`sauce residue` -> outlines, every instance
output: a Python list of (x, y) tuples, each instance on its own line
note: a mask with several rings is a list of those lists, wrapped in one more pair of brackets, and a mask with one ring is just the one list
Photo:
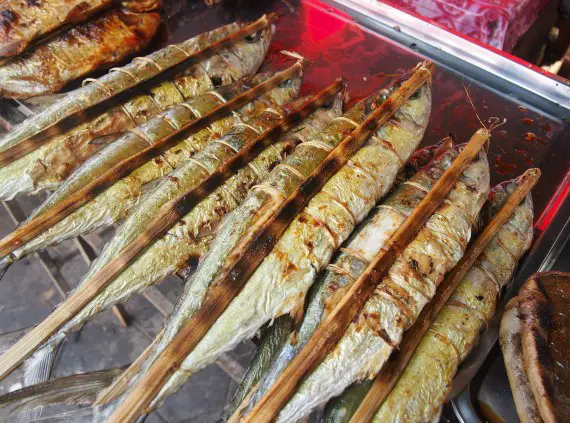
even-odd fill
[(525, 150), (517, 148), (514, 148), (514, 152), (522, 157), (524, 162), (525, 163), (529, 165), (534, 165), (534, 161), (529, 152)]
[(495, 166), (496, 170), (499, 175), (505, 175), (510, 173), (516, 170), (517, 166), (514, 164), (510, 163), (506, 163), (503, 158), (500, 154), (496, 156), (495, 161)]
[(525, 123), (523, 124), (532, 125), (534, 123), (534, 119), (528, 117), (524, 117), (526, 118), (521, 119), (521, 122)]

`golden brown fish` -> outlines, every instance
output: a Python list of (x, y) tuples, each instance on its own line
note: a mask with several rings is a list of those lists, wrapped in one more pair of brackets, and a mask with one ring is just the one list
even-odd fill
[(0, 68), (0, 97), (24, 98), (56, 92), (70, 82), (96, 69), (108, 67), (143, 49), (153, 37), (161, 21), (160, 14), (154, 12), (144, 13), (132, 13), (117, 9), (112, 9), (90, 21), (79, 25), (34, 48), (30, 52), (12, 60)]

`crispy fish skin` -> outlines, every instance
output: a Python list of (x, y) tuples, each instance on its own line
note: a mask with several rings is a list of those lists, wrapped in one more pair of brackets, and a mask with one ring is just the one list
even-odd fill
[(446, 274), (457, 262), (463, 254), (471, 234), (471, 228), (489, 192), (489, 168), (485, 152), (481, 152), (476, 160), (470, 164), (448, 195), (446, 200), (432, 216), (390, 268), (387, 275), (379, 284), (358, 315), (337, 344), (315, 370), (307, 376), (292, 398), (279, 414), (277, 421), (282, 422), (296, 420), (340, 393), (353, 382), (374, 377), (381, 369), (393, 350), (399, 345), (403, 332), (412, 325), (423, 307), (433, 297), (436, 288)]
[[(284, 83), (249, 103), (233, 114), (188, 137), (161, 155), (139, 167), (124, 178), (118, 181), (87, 203), (11, 254), (0, 261), (0, 266), (5, 266), (27, 255), (70, 238), (111, 225), (127, 217), (135, 206), (141, 202), (141, 197), (152, 182), (164, 177), (187, 161), (222, 134), (241, 122), (246, 122), (269, 108), (281, 105), (295, 97), (298, 93), (301, 82), (301, 75)], [(263, 74), (214, 91), (202, 94), (187, 102), (173, 107), (162, 116), (149, 121), (132, 131), (88, 161), (80, 169), (34, 212), (33, 217), (60, 201), (108, 168), (105, 164), (111, 160), (111, 165), (120, 159), (141, 150), (168, 135), (181, 126), (208, 112), (223, 102), (223, 98), (229, 98), (247, 90), (251, 83), (266, 79), (269, 75)]]
[(130, 55), (143, 49), (153, 37), (161, 21), (160, 14), (154, 12), (144, 13), (131, 13), (117, 9), (112, 9), (90, 21), (79, 25), (34, 48), (23, 56), (14, 59), (0, 68), (0, 97), (15, 98), (25, 98), (57, 92), (68, 83), (96, 69), (106, 67), (118, 62)]
[(75, 23), (83, 21), (95, 13), (112, 5), (113, 0), (94, 0), (87, 2), (83, 0), (46, 0), (42, 1), (18, 0), (3, 1), (0, 7), (0, 57), (13, 56), (20, 54), (32, 41), (68, 23)]
[[(272, 28), (260, 32), (258, 36), (246, 39), (191, 67), (172, 81), (161, 82), (147, 93), (138, 95), (122, 105), (117, 106), (53, 139), (44, 145), (0, 169), (0, 199), (10, 199), (16, 196), (46, 190), (54, 190), (85, 160), (106, 145), (116, 140), (123, 132), (133, 128), (176, 104), (223, 85), (229, 85), (248, 75), (254, 74), (261, 64), (267, 52), (272, 36)], [(156, 70), (152, 63), (165, 67), (173, 64), (185, 57), (182, 52), (194, 53), (238, 30), (240, 25), (234, 23), (197, 36), (170, 48), (165, 48), (123, 67), (121, 71), (112, 72), (99, 79), (105, 86), (118, 87), (132, 81), (130, 75), (140, 78)], [(4, 151), (34, 133), (37, 129), (57, 120), (66, 110), (80, 103), (88, 96), (98, 98), (98, 84), (88, 84), (83, 89), (71, 93), (39, 114), (26, 120), (12, 131), (0, 139), (0, 151)]]
[[(459, 365), (476, 343), (480, 332), (485, 328), (495, 312), (497, 301), (502, 289), (511, 279), (518, 261), (531, 245), (533, 234), (533, 212), (532, 199), (530, 193), (501, 228), (462, 280), (454, 293), (441, 310), (436, 319), (422, 339), (405, 370), (375, 417), (374, 422), (424, 422), (433, 419), (443, 404), (450, 390), (453, 378)], [(494, 188), (490, 196), (487, 215), (492, 217), (500, 208), (517, 185), (517, 179), (501, 184)]]
[[(311, 287), (308, 293), (308, 298), (301, 322), (294, 327), (291, 323), (288, 335), (283, 335), (284, 330), (277, 323), (265, 329), (263, 335), (265, 342), (259, 345), (243, 379), (231, 402), (224, 413), (223, 420), (227, 420), (240, 407), (240, 415), (248, 404), (241, 404), (246, 396), (250, 397), (250, 406), (259, 400), (261, 394), (275, 381), (275, 377), (281, 373), (284, 368), (298, 352), (312, 334), (322, 318), (329, 302), (339, 290), (344, 292), (345, 286), (352, 283), (353, 279), (343, 269), (350, 263), (342, 264), (353, 256), (357, 266), (361, 257), (356, 257), (341, 248), (340, 252), (332, 265), (328, 265), (319, 275), (316, 281)], [(438, 158), (446, 151), (452, 147), (451, 141), (446, 140), (439, 144), (422, 148), (414, 153), (407, 161), (400, 177), (412, 176), (418, 173), (419, 169), (430, 163), (431, 159)], [(367, 218), (351, 235), (343, 246), (347, 248), (354, 248), (356, 238), (363, 239), (359, 234), (366, 230), (380, 212), (380, 208), (376, 207)], [(394, 193), (381, 203), (386, 204), (394, 203)], [(397, 181), (396, 193), (403, 190), (402, 181)], [(412, 207), (413, 198), (404, 198), (408, 207)], [(283, 316), (278, 319), (286, 318), (292, 320), (290, 316)], [(286, 336), (285, 340), (281, 341), (282, 336)], [(291, 336), (294, 329), (295, 333)]]
[[(334, 261), (323, 270), (311, 288), (307, 305), (301, 322), (288, 342), (281, 350), (261, 382), (257, 390), (252, 396), (245, 414), (262, 398), (276, 381), (294, 357), (301, 351), (321, 322), (335, 306), (345, 293), (364, 271), (370, 262), (418, 205), (458, 154), (458, 150), (445, 143), (436, 152), (432, 163), (416, 172), (409, 180), (403, 182), (383, 201), (379, 204), (347, 241)], [(420, 155), (429, 154), (430, 150), (419, 150)]]
[[(306, 292), (314, 280), (317, 272), (328, 263), (333, 253), (350, 234), (357, 223), (365, 217), (377, 201), (389, 191), (405, 161), (413, 152), (421, 140), (427, 124), (431, 107), (431, 86), (423, 86), (417, 95), (403, 105), (387, 123), (326, 183), (321, 191), (313, 197), (306, 207), (291, 223), (273, 249), (255, 271), (241, 292), (232, 302), (158, 394), (153, 404), (157, 405), (167, 396), (178, 389), (191, 375), (216, 359), (219, 354), (231, 349), (242, 340), (253, 335), (264, 323), (283, 315), (302, 308)], [(184, 321), (188, 308), (184, 308), (184, 302), (192, 304), (201, 298), (192, 291), (204, 289), (194, 279), (178, 307), (183, 312), (174, 314), (166, 326), (165, 334), (155, 351), (155, 355), (164, 349), (175, 331)], [(236, 210), (232, 217), (241, 218)], [(219, 236), (224, 240), (222, 231)]]

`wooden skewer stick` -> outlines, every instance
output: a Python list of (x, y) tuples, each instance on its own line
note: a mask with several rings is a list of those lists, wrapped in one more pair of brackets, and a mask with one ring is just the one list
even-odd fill
[(331, 313), (320, 325), (305, 346), (291, 362), (275, 383), (244, 420), (248, 422), (271, 422), (293, 394), (304, 376), (313, 370), (336, 344), (352, 321), (395, 260), (402, 252), (424, 224), (440, 205), (465, 169), (489, 139), (488, 130), (479, 129), (452, 164), (417, 207), (377, 255), (365, 271), (345, 294)]
[(262, 17), (256, 21), (232, 33), (218, 41), (188, 56), (173, 66), (161, 70), (149, 71), (147, 78), (138, 76), (138, 80), (133, 79), (132, 83), (126, 84), (120, 88), (106, 94), (89, 97), (86, 105), (73, 108), (62, 114), (61, 119), (41, 128), (33, 135), (0, 153), (0, 167), (4, 166), (45, 144), (54, 137), (106, 111), (110, 108), (127, 101), (139, 92), (148, 90), (163, 81), (171, 79), (189, 67), (213, 55), (229, 45), (268, 27), (276, 18), (276, 14), (269, 14)]
[(504, 205), (467, 251), (463, 257), (440, 285), (433, 299), (424, 307), (413, 326), (404, 335), (399, 350), (395, 352), (376, 378), (370, 390), (351, 419), (351, 423), (365, 423), (370, 422), (394, 387), (424, 335), (432, 324), (440, 311), (474, 263), (500, 229), (506, 222), (524, 198), (536, 184), (541, 174), (540, 169), (534, 168), (526, 171), (520, 178), (517, 186)]
[(324, 104), (344, 87), (344, 81), (339, 79), (312, 97), (281, 120), (279, 124), (263, 133), (249, 143), (231, 158), (221, 165), (207, 178), (192, 190), (169, 201), (161, 207), (147, 229), (128, 244), (110, 261), (94, 275), (89, 283), (74, 292), (42, 322), (30, 331), (4, 354), (0, 358), (0, 380), (4, 378), (64, 324), (70, 320), (92, 300), (151, 242), (161, 237), (181, 218), (192, 210), (195, 206), (262, 151), (274, 141), (291, 129), (294, 123), (302, 119)]
[(246, 104), (256, 97), (270, 90), (282, 82), (301, 72), (303, 66), (302, 62), (298, 62), (288, 68), (276, 74), (272, 77), (217, 107), (199, 118), (190, 122), (171, 134), (139, 152), (123, 160), (97, 178), (80, 189), (61, 202), (49, 208), (28, 222), (23, 224), (9, 235), (0, 240), (0, 257), (6, 256), (22, 245), (60, 221), (99, 194), (118, 180), (126, 176), (133, 170), (180, 142), (185, 138), (227, 115), (238, 108)]
[(220, 316), (235, 296), (239, 294), (249, 277), (273, 247), (285, 229), (293, 219), (328, 180), (349, 158), (379, 126), (385, 123), (402, 104), (425, 83), (431, 80), (431, 74), (434, 67), (432, 63), (427, 62), (418, 67), (409, 79), (405, 82), (357, 128), (341, 142), (291, 195), (268, 221), (252, 229), (236, 249), (229, 254), (230, 259), (225, 263), (218, 276), (212, 284), (203, 304), (196, 313), (179, 332), (170, 344), (158, 358), (110, 418), (108, 422), (131, 422), (141, 415), (173, 373)]

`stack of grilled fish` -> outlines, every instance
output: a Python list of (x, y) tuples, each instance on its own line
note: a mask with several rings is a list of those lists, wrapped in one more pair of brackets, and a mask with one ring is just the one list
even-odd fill
[[(446, 141), (415, 153), (428, 124), (431, 108), (431, 81), (421, 86), (322, 187), (290, 224), (238, 294), (162, 388), (151, 407), (156, 407), (195, 373), (264, 327), (263, 340), (240, 389), (224, 416), (237, 422), (264, 396), (328, 314), (457, 157), (462, 147)], [(157, 360), (188, 321), (198, 312), (228, 257), (236, 252), (252, 228), (267, 222), (297, 188), (353, 130), (361, 125), (403, 82), (399, 80), (360, 101), (343, 113), (344, 91), (304, 119), (210, 193), (161, 237), (154, 240), (99, 293), (43, 343), (29, 360), (30, 365), (50, 363), (60, 342), (99, 312), (125, 300), (172, 273), (197, 264), (186, 281), (184, 293), (149, 351), (141, 357), (116, 401), (89, 409), (92, 419), (105, 419)], [(296, 421), (327, 402), (326, 421), (348, 421), (370, 385), (366, 381), (376, 376), (424, 306), (432, 299), (440, 282), (462, 257), (478, 218), (491, 216), (518, 182), (513, 180), (490, 191), (489, 165), (484, 151), (464, 171), (442, 204), (395, 262), (339, 342), (316, 369), (307, 376), (277, 418), (282, 422)], [(269, 73), (256, 74), (268, 50), (274, 29), (268, 25), (254, 35), (240, 39), (170, 80), (54, 137), (0, 169), (0, 198), (7, 199), (43, 190), (54, 191), (29, 219), (40, 216), (122, 161), (161, 140), (269, 78)], [(297, 73), (227, 116), (190, 135), (92, 197), (84, 205), (0, 259), (3, 272), (15, 260), (70, 238), (120, 223), (113, 239), (109, 242), (75, 290), (86, 289), (101, 269), (149, 226), (163, 205), (180, 195), (189, 192), (261, 134), (276, 127), (289, 112), (307, 100), (298, 98), (303, 74)], [(481, 255), (425, 336), (402, 377), (376, 416), (378, 421), (426, 421), (436, 417), (458, 365), (473, 346), (480, 331), (493, 314), (497, 297), (532, 240), (532, 202), (529, 195)], [(231, 24), (157, 52), (100, 79), (104, 81), (125, 77), (150, 63), (168, 67), (175, 49), (193, 53), (239, 29), (239, 24)], [(56, 122), (64, 107), (82, 98), (79, 91), (20, 126), (0, 140), (0, 153), (23, 143), (42, 122)], [(46, 20), (45, 27), (32, 34), (5, 35), (5, 54), (17, 52), (57, 24)], [(123, 1), (124, 7), (140, 6), (135, 15), (147, 13), (147, 2)], [(81, 19), (108, 5), (101, 0), (82, 12)], [(15, 92), (21, 85), (1, 86), (0, 93)], [(69, 422), (69, 414), (59, 418)]]

